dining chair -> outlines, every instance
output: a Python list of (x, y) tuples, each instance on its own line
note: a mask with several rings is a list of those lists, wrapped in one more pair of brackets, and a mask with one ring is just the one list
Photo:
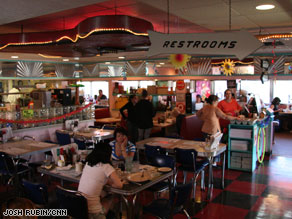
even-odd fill
[[(174, 176), (176, 175), (175, 164), (175, 159), (172, 157), (167, 155), (163, 155), (157, 154), (159, 155), (155, 155), (152, 159), (151, 165), (157, 167), (167, 167), (172, 168), (170, 169), (174, 171)], [(147, 189), (148, 191), (152, 191), (155, 194), (162, 192), (168, 189), (169, 187), (175, 185), (175, 177), (173, 177), (170, 182), (168, 180), (157, 183)], [(171, 182), (171, 185), (170, 184)]]
[(78, 150), (86, 150), (91, 148), (93, 149), (94, 147), (94, 143), (91, 141), (89, 141), (82, 137), (76, 137), (72, 138), (74, 139), (74, 144), (75, 142), (78, 146)]
[(56, 130), (56, 133), (57, 143), (62, 146), (64, 145), (71, 144), (71, 135), (70, 137), (69, 133), (61, 131), (62, 130)]
[(204, 170), (205, 168), (209, 163), (207, 159), (203, 159), (199, 161), (197, 161), (197, 151), (192, 149), (185, 149), (175, 148), (175, 151), (176, 161), (179, 165), (177, 169), (183, 171), (183, 177), (184, 177), (183, 181), (184, 185), (186, 183), (187, 173), (190, 172), (194, 174), (193, 179), (192, 177), (193, 185), (193, 198), (195, 201), (196, 187), (196, 182), (199, 175), (201, 172), (201, 189), (205, 189), (205, 181), (204, 183), (205, 174)]
[(152, 215), (161, 218), (171, 218), (175, 215), (179, 213), (184, 213), (187, 217), (189, 219), (191, 218), (188, 213), (185, 209), (184, 206), (189, 200), (191, 194), (192, 186), (193, 182), (191, 181), (190, 183), (186, 184), (178, 185), (171, 189), (169, 199), (156, 199), (153, 201), (148, 205), (143, 207), (143, 213), (151, 214)]
[(87, 219), (88, 217), (88, 210), (87, 201), (86, 199), (80, 192), (66, 189), (60, 186), (56, 186), (56, 193), (57, 199), (59, 206), (59, 208), (63, 209), (67, 209), (67, 214), (72, 217), (74, 218)]
[(30, 173), (31, 169), (29, 166), (24, 165), (24, 163), (21, 163), (17, 160), (13, 160), (8, 154), (4, 152), (0, 152), (0, 171), (1, 175), (5, 175), (10, 177), (7, 184), (10, 185), (16, 177), (20, 176), (22, 174), (26, 173)]
[(153, 146), (145, 144), (144, 147), (146, 159), (149, 164), (153, 163), (152, 162), (152, 158), (157, 155), (164, 154), (165, 156), (166, 152), (166, 149), (162, 148), (159, 146)]
[(24, 188), (25, 194), (29, 200), (30, 199), (34, 204), (38, 205), (41, 207), (47, 207), (48, 203), (48, 191), (47, 186), (41, 183), (36, 183), (23, 179), (22, 182), (22, 184)]

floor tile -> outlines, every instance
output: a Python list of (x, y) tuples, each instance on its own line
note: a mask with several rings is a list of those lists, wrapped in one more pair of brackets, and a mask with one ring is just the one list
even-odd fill
[[(213, 184), (214, 188), (218, 189), (222, 189), (222, 182), (221, 178), (214, 178), (214, 186)], [(224, 179), (224, 188), (225, 188), (232, 183), (232, 180), (228, 179)]]
[(266, 186), (269, 182), (270, 177), (267, 175), (260, 174), (248, 173), (243, 173), (235, 180), (250, 182), (260, 184), (266, 184)]
[[(227, 170), (225, 172), (225, 177), (223, 178), (230, 180), (234, 180), (239, 177), (242, 173), (241, 171)], [(220, 168), (213, 168), (214, 172), (213, 175), (214, 173), (214, 178), (221, 178), (221, 176), (222, 172)]]
[(258, 212), (258, 214), (269, 217), (269, 215), (281, 216), (282, 217), (292, 218), (292, 201), (282, 200), (276, 195), (271, 194), (266, 197), (259, 197), (257, 201), (251, 210), (255, 212)]
[(291, 217), (289, 216), (287, 217), (278, 215), (274, 215), (268, 214), (268, 215), (261, 212), (258, 212), (250, 211), (245, 218), (246, 219), (291, 219)]
[(233, 192), (237, 192), (247, 194), (259, 196), (264, 192), (267, 186), (268, 185), (252, 183), (243, 181), (239, 181), (235, 180), (228, 186), (227, 186), (225, 190)]
[(258, 197), (258, 196), (249, 195), (236, 192), (224, 191), (216, 197), (212, 202), (213, 203), (219, 203), (219, 204), (231, 206), (244, 209), (251, 209), (252, 207), (255, 203)]
[(195, 218), (206, 219), (234, 219), (236, 214), (236, 218), (243, 218), (248, 214), (248, 210), (240, 208), (233, 207), (231, 206), (227, 206), (215, 203), (211, 203), (204, 208), (204, 209), (195, 215)]
[(277, 196), (279, 199), (284, 200), (292, 201), (292, 187), (289, 188), (291, 189), (286, 189), (279, 187), (271, 186), (267, 186), (267, 187), (264, 191), (261, 196), (263, 197), (267, 197), (271, 195)]

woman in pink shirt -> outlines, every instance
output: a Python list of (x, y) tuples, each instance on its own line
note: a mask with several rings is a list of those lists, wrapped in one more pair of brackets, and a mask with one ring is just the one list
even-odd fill
[(89, 219), (106, 219), (105, 215), (111, 205), (112, 200), (101, 200), (101, 195), (103, 188), (104, 184), (109, 184), (113, 187), (118, 188), (122, 188), (123, 184), (111, 164), (111, 156), (112, 148), (109, 144), (103, 143), (98, 143), (93, 151), (87, 156), (86, 160), (86, 164), (83, 170), (78, 189), (79, 193), (80, 192), (84, 195), (87, 200), (88, 206)]

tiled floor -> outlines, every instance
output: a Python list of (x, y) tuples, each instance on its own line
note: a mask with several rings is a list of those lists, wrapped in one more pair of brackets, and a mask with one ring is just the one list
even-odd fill
[[(220, 185), (221, 169), (214, 168), (214, 187), (211, 201), (206, 201), (206, 191), (201, 191), (198, 184), (196, 195), (196, 201), (189, 203), (186, 207), (192, 218), (229, 219), (239, 219), (244, 218), (248, 219), (255, 218), (263, 219), (270, 218), (276, 219), (281, 218), (292, 218), (292, 155), (292, 133), (282, 133), (276, 136), (276, 143), (273, 149), (273, 155), (266, 158), (263, 164), (259, 165), (257, 169), (252, 173), (230, 170), (226, 170), (225, 179), (225, 187), (223, 190)], [(140, 196), (140, 202), (144, 205), (153, 200), (153, 194), (146, 192)], [(1, 198), (5, 199), (5, 188), (0, 185)], [(57, 183), (53, 181), (48, 190), (53, 191)], [(155, 218), (149, 215), (144, 215), (139, 218)], [(183, 215), (177, 215), (173, 218), (187, 218)], [(179, 173), (178, 182), (182, 182), (182, 177)]]

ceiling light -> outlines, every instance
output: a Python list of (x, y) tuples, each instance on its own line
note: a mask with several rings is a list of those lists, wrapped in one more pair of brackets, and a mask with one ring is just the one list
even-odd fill
[(161, 67), (161, 65), (156, 65), (156, 67)]
[(125, 59), (125, 57), (123, 56), (121, 56), (117, 58), (121, 59)]
[(276, 7), (274, 6), (276, 5), (268, 4), (264, 4), (256, 6), (256, 9), (259, 10), (270, 10)]
[(111, 62), (105, 62), (105, 64), (111, 64)]
[(74, 60), (79, 60), (81, 58), (77, 57), (74, 57)]
[(19, 56), (11, 56), (11, 58), (15, 59), (19, 58)]
[(163, 65), (166, 64), (162, 62), (158, 64)]
[(63, 59), (63, 61), (67, 62), (68, 61), (70, 60), (68, 59)]

